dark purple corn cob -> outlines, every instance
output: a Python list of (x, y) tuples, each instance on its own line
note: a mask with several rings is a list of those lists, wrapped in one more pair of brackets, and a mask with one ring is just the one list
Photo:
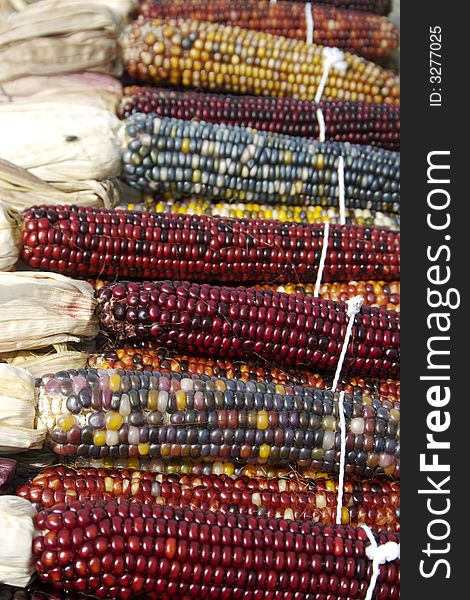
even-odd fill
[[(206, 354), (220, 358), (243, 359), (259, 357), (271, 363), (292, 366), (302, 366), (319, 371), (334, 371), (337, 366), (348, 322), (347, 307), (344, 303), (318, 299), (301, 294), (296, 295), (251, 288), (232, 288), (173, 281), (153, 282), (121, 282), (102, 287), (97, 294), (99, 304), (98, 312), (102, 327), (118, 341), (129, 340), (149, 340), (170, 350), (192, 354)], [(363, 306), (355, 318), (351, 339), (343, 366), (343, 374), (383, 378), (398, 378), (400, 358), (400, 318), (397, 312)]]
[(340, 101), (326, 101), (318, 103), (290, 98), (278, 98), (254, 96), (239, 96), (197, 92), (183, 92), (158, 88), (133, 86), (126, 89), (124, 97), (121, 102), (120, 115), (124, 119), (134, 113), (154, 113), (163, 117), (172, 117), (180, 119), (195, 119), (207, 121), (211, 123), (250, 127), (257, 130), (316, 139), (320, 136), (317, 115), (317, 108), (321, 108), (325, 121), (325, 136), (327, 140), (360, 144), (368, 144), (396, 151), (400, 149), (400, 110), (397, 105), (375, 103)]

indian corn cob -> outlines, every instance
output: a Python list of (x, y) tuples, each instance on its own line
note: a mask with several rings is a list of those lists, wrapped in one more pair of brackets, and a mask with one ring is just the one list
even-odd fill
[[(203, 0), (147, 0), (139, 6), (139, 14), (144, 17), (164, 19), (175, 18), (194, 19), (221, 23), (306, 41), (307, 35), (307, 22), (304, 4), (292, 2), (283, 2), (273, 3), (268, 0), (212, 0), (209, 4)], [(311, 11), (314, 23), (313, 32), (313, 42), (320, 45), (337, 47), (342, 50), (362, 55), (371, 61), (382, 57), (398, 46), (399, 40), (398, 28), (389, 20), (381, 16), (331, 7), (314, 5)]]
[[(321, 284), (319, 290), (317, 297), (328, 300), (332, 300), (340, 302), (345, 302), (359, 295), (364, 298), (364, 302), (367, 306), (400, 312), (400, 281), (394, 281), (388, 282), (368, 280), (370, 281), (356, 281), (325, 283)], [(252, 286), (256, 288), (288, 293), (289, 294), (303, 294), (315, 296), (315, 286), (311, 284), (290, 283), (288, 284), (261, 284)], [(97, 280), (90, 280), (90, 283), (98, 290), (113, 281)]]
[[(381, 15), (388, 15), (392, 10), (391, 0), (322, 0), (321, 4), (339, 8), (356, 10)], [(293, 0), (304, 4), (305, 0)], [(141, 2), (145, 2), (147, 0), (140, 0)]]
[[(240, 463), (236, 464), (227, 460), (223, 462), (218, 461), (212, 462), (190, 459), (166, 459), (142, 457), (131, 457), (114, 459), (108, 458), (96, 459), (85, 457), (67, 457), (66, 461), (69, 466), (77, 468), (102, 468), (122, 470), (140, 470), (145, 472), (149, 471), (155, 473), (173, 475), (225, 475), (231, 477), (246, 476), (250, 478), (257, 478), (264, 477), (269, 479), (296, 475), (298, 471), (294, 468), (253, 463), (245, 464)], [(313, 470), (302, 469), (305, 477), (314, 478), (320, 474)]]
[[(347, 526), (323, 526), (308, 520), (291, 521), (221, 513), (183, 508), (179, 509), (136, 501), (76, 501), (42, 510), (35, 519), (38, 535), (33, 544), (34, 566), (41, 580), (52, 583), (55, 588), (91, 594), (99, 598), (113, 597), (122, 600), (143, 597), (149, 600), (164, 598), (209, 598), (216, 600), (242, 598), (262, 598), (266, 600), (308, 600), (329, 594), (335, 597), (364, 598), (372, 575), (372, 562), (367, 558), (366, 549), (370, 544), (364, 529)], [(399, 559), (381, 566), (374, 598), (399, 599)], [(374, 534), (379, 545), (390, 541), (399, 543), (399, 535), (382, 532)]]
[[(239, 219), (257, 219), (276, 220), (284, 222), (317, 223), (327, 222), (340, 223), (340, 212), (338, 207), (333, 207), (293, 205), (221, 202), (200, 198), (179, 199), (150, 194), (143, 194), (140, 203), (128, 203), (126, 207), (129, 210), (162, 212), (166, 214), (171, 213), (208, 215)], [(368, 209), (353, 209), (346, 209), (346, 223), (372, 227), (384, 227), (397, 232), (400, 226), (400, 219), (399, 215), (381, 211), (372, 211)]]
[[(348, 320), (345, 304), (311, 297), (304, 294), (295, 295), (252, 288), (232, 288), (173, 281), (116, 283), (100, 289), (98, 293), (98, 315), (102, 329), (118, 342), (130, 340), (151, 341), (168, 349), (191, 354), (204, 354), (221, 358), (246, 360), (247, 356), (257, 357), (282, 366), (299, 366), (322, 371), (332, 371), (336, 369), (343, 344)], [(350, 344), (345, 355), (342, 373), (366, 377), (397, 378), (400, 364), (400, 318), (397, 312), (363, 306), (355, 318)]]
[(126, 120), (123, 159), (123, 176), (131, 186), (145, 192), (160, 192), (186, 196), (199, 196), (228, 201), (259, 202), (332, 206), (339, 206), (338, 167), (342, 156), (344, 161), (345, 207), (398, 213), (400, 206), (400, 154), (374, 147), (328, 141), (324, 142), (231, 126), (161, 117), (151, 114), (136, 113)]
[(321, 108), (325, 121), (325, 138), (332, 141), (374, 145), (391, 150), (400, 150), (400, 109), (397, 105), (359, 102), (326, 101), (317, 103), (310, 101), (303, 101), (292, 98), (278, 98), (254, 96), (240, 96), (195, 92), (185, 92), (147, 87), (130, 87), (125, 89), (125, 94), (120, 103), (119, 116), (124, 119), (135, 113), (153, 113), (163, 117), (203, 120), (212, 123), (240, 126), (299, 137), (318, 139), (320, 130), (317, 115), (317, 109)]
[[(324, 225), (286, 223), (258, 220), (239, 220), (195, 215), (131, 212), (107, 209), (71, 206), (45, 207), (32, 208), (23, 214), (23, 257), (31, 267), (82, 277), (176, 278), (209, 281), (316, 282), (325, 233)], [(397, 280), (400, 271), (399, 256), (400, 235), (385, 229), (364, 227), (332, 225), (329, 232), (328, 247), (322, 277), (323, 281), (350, 279), (362, 279)]]
[[(249, 363), (242, 361), (233, 362), (226, 359), (189, 356), (183, 356), (172, 353), (163, 348), (154, 347), (136, 348), (125, 347), (111, 350), (102, 354), (90, 356), (89, 365), (93, 368), (157, 371), (168, 371), (191, 375), (227, 378), (246, 381), (250, 380), (285, 385), (305, 385), (318, 389), (331, 389), (332, 378), (307, 371), (298, 369), (294, 370), (290, 369), (285, 371), (260, 361)], [(393, 401), (400, 401), (400, 381), (340, 377), (337, 386), (338, 391), (344, 391), (351, 394), (362, 393)]]
[[(38, 415), (49, 431), (51, 450), (62, 456), (80, 456), (92, 458), (146, 457), (167, 459), (180, 458), (202, 459), (209, 462), (226, 460), (278, 465), (296, 464), (329, 473), (338, 472), (340, 451), (339, 412), (339, 393), (299, 385), (294, 386), (228, 379), (185, 377), (172, 373), (120, 371), (114, 372), (88, 370), (64, 371), (46, 376), (37, 383)], [(345, 472), (371, 478), (385, 474), (399, 478), (400, 430), (400, 403), (356, 393), (344, 395), (344, 407), (347, 439)]]
[[(115, 459), (105, 458), (96, 459), (85, 457), (66, 457), (66, 464), (75, 468), (84, 468), (128, 470), (132, 471), (138, 470), (160, 474), (172, 475), (189, 475), (202, 476), (223, 475), (234, 478), (239, 477), (247, 477), (251, 479), (258, 479), (262, 478), (269, 479), (303, 478), (313, 480), (327, 476), (314, 468), (304, 468), (300, 469), (295, 465), (286, 466), (252, 463), (231, 462), (230, 460), (209, 462), (203, 460), (185, 459), (166, 459), (142, 457), (122, 458)], [(384, 478), (376, 478), (382, 481), (391, 481)]]
[[(266, 33), (197, 20), (171, 19), (160, 20), (139, 18), (124, 30), (120, 39), (124, 64), (130, 79), (142, 83), (156, 85), (168, 84), (185, 88), (191, 87), (202, 90), (281, 97), (288, 96), (305, 100), (313, 100), (316, 96), (324, 68), (323, 60), (325, 47)], [(357, 56), (345, 53), (344, 60), (347, 71), (330, 70), (322, 98), (355, 101), (399, 103), (399, 79), (395, 74)]]
[[(400, 282), (361, 281), (361, 282), (349, 281), (351, 282), (331, 283), (325, 283), (320, 286), (318, 297), (329, 300), (345, 302), (358, 295), (362, 296), (366, 305), (400, 312)], [(310, 284), (292, 284), (283, 285), (263, 285), (259, 288), (266, 289), (294, 294), (303, 293), (309, 295), (314, 296), (314, 286)]]
[[(75, 468), (61, 466), (45, 469), (32, 480), (18, 487), (16, 494), (32, 502), (36, 509), (49, 508), (55, 504), (76, 500), (119, 499), (126, 498), (170, 506), (176, 509), (183, 507), (251, 515), (269, 518), (300, 519), (311, 519), (329, 526), (335, 522), (337, 503), (337, 481), (323, 477), (313, 480), (297, 478), (254, 479), (244, 476), (233, 479), (224, 475), (197, 476), (193, 475), (162, 475), (146, 472), (109, 469)], [(399, 532), (400, 499), (400, 483), (379, 480), (370, 482), (348, 479), (344, 487), (342, 525), (366, 524), (379, 530)]]
[[(372, 308), (380, 308), (400, 312), (400, 281), (393, 281), (389, 282), (368, 280), (370, 281), (356, 281), (325, 283), (321, 284), (319, 289), (318, 298), (340, 302), (346, 302), (359, 295), (363, 297), (366, 305)], [(315, 287), (311, 284), (290, 283), (288, 284), (260, 284), (252, 286), (255, 288), (291, 294), (304, 294), (315, 297)], [(92, 284), (97, 292), (103, 287), (114, 282), (110, 280), (94, 279), (88, 281)], [(160, 358), (164, 358), (163, 354)]]

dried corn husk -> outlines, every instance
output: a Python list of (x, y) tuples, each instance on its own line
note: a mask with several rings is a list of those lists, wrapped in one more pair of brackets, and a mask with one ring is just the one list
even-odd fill
[(46, 434), (46, 429), (42, 422), (37, 420), (34, 377), (24, 369), (11, 365), (0, 363), (0, 452), (16, 452), (23, 450), (42, 448)]
[(108, 110), (115, 112), (123, 93), (122, 86), (120, 82), (112, 76), (100, 73), (83, 72), (59, 75), (24, 77), (10, 82), (6, 82), (0, 86), (0, 104), (22, 101), (26, 100), (35, 102), (46, 101), (67, 101), (71, 103), (91, 103)]
[(32, 174), (50, 183), (63, 184), (67, 182), (101, 180), (119, 176), (121, 168), (121, 147), (119, 135), (123, 125), (115, 115), (108, 111), (90, 104), (71, 104), (67, 102), (24, 102), (0, 106), (0, 157), (26, 169)]
[(27, 0), (0, 0), (0, 22), (8, 18), (11, 14), (24, 9), (30, 2)]
[(82, 338), (93, 338), (99, 331), (98, 321), (94, 313), (96, 305), (92, 286), (86, 282), (70, 279), (59, 274), (35, 272), (0, 273), (0, 354), (27, 349), (41, 348), (60, 343), (78, 341)]
[[(112, 208), (122, 203), (134, 202), (138, 203), (142, 197), (139, 192), (131, 188), (115, 177), (100, 181), (76, 181), (62, 182), (52, 185), (33, 175), (26, 170), (0, 158), (0, 201), (21, 211), (33, 206), (45, 204), (49, 205), (66, 204)], [(2, 246), (0, 242), (0, 257), (3, 253)]]
[(21, 218), (18, 212), (12, 208), (4, 205), (0, 201), (0, 271), (10, 271), (14, 266), (18, 259), (21, 246), (20, 228), (21, 224)]
[(47, 352), (40, 352), (22, 351), (4, 354), (0, 356), (0, 361), (25, 369), (34, 377), (41, 377), (45, 374), (64, 370), (86, 368), (89, 357), (89, 353), (84, 352), (69, 350), (65, 344), (56, 344), (53, 349)]
[(92, 71), (120, 75), (122, 69), (118, 39), (120, 27), (120, 18), (104, 4), (72, 1), (40, 0), (9, 16), (4, 22), (0, 23), (0, 59), (2, 66), (0, 73), (0, 81), (9, 81), (29, 75), (42, 75), (82, 71)]
[[(90, 0), (90, 3), (106, 6), (108, 8), (124, 23), (127, 19), (132, 10), (137, 4), (139, 0)], [(0, 0), (0, 19), (5, 17), (14, 12), (18, 12), (25, 9), (29, 5), (33, 4), (37, 2), (41, 2), (44, 0)], [(69, 4), (82, 2), (84, 0), (57, 0), (57, 3), (64, 4)]]
[(0, 538), (1, 542), (0, 565), (0, 583), (21, 587), (26, 587), (34, 572), (32, 552), (32, 543), (36, 533), (34, 521), (37, 512), (29, 501), (15, 496), (0, 496)]

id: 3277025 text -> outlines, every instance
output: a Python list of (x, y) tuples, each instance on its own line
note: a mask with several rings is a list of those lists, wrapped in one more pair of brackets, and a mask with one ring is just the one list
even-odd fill
[(429, 104), (432, 107), (442, 107), (442, 101), (442, 27), (438, 26), (429, 26), (429, 81), (430, 85)]

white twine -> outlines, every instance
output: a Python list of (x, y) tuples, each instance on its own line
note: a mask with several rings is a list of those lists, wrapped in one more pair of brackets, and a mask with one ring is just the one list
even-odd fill
[(323, 60), (323, 72), (315, 97), (315, 101), (316, 103), (320, 102), (331, 69), (335, 69), (344, 75), (348, 67), (348, 63), (344, 59), (344, 53), (336, 47), (324, 47), (322, 52)]
[(356, 314), (360, 311), (360, 310), (365, 299), (361, 296), (355, 296), (346, 302), (348, 307), (347, 312), (349, 319), (343, 344), (336, 370), (334, 380), (333, 379), (332, 392), (336, 391), (339, 379), (348, 347)]
[(277, 0), (270, 0), (271, 5), (272, 4), (276, 4), (277, 2)]
[(344, 170), (344, 157), (340, 155), (338, 162), (338, 179), (339, 201), (339, 221), (341, 225), (345, 225), (346, 221), (345, 193)]
[[(339, 395), (338, 412), (339, 410), (341, 444), (340, 449), (340, 465), (337, 500), (336, 523), (341, 524), (343, 501), (345, 470), (346, 444), (346, 427), (344, 411), (344, 398), (345, 392), (341, 391)], [(360, 296), (357, 296), (347, 301), (348, 308), (347, 313), (349, 319), (344, 340), (342, 349), (337, 366), (335, 375), (331, 391), (335, 392), (341, 373), (349, 342), (356, 314), (360, 311), (364, 298)]]
[(313, 44), (314, 22), (314, 18), (313, 14), (312, 3), (308, 2), (305, 5), (306, 32), (306, 44)]
[(382, 545), (378, 546), (370, 528), (368, 525), (363, 524), (359, 526), (362, 527), (366, 533), (369, 541), (371, 545), (366, 548), (366, 556), (372, 561), (373, 565), (372, 575), (366, 595), (365, 600), (372, 600), (373, 593), (375, 589), (379, 574), (380, 565), (396, 560), (400, 558), (400, 544), (390, 541)]
[[(348, 63), (344, 59), (344, 53), (337, 48), (331, 47), (325, 47), (322, 52), (323, 60), (323, 71), (321, 79), (315, 95), (315, 103), (319, 103), (322, 97), (327, 80), (331, 69), (335, 69), (344, 74), (348, 67)], [(326, 129), (324, 115), (322, 110), (319, 106), (316, 111), (317, 120), (319, 125), (319, 141), (323, 143), (326, 138)], [(307, 28), (307, 43), (313, 43), (313, 27), (314, 25), (312, 9), (307, 10), (307, 4), (305, 9)], [(309, 25), (310, 21), (308, 15), (310, 15), (311, 21), (311, 42), (309, 36), (310, 32)]]
[(343, 494), (344, 488), (345, 465), (346, 443), (346, 428), (344, 412), (344, 398), (345, 392), (341, 391), (339, 395), (339, 400), (338, 407), (340, 423), (341, 444), (340, 455), (340, 469), (338, 487), (337, 512), (336, 515), (336, 524), (340, 525), (342, 521)]
[(319, 140), (321, 143), (325, 142), (326, 138), (326, 127), (324, 115), (322, 110), (319, 106), (316, 110), (316, 114), (317, 120), (319, 127)]
[(318, 298), (320, 289), (322, 278), (326, 257), (328, 247), (329, 237), (329, 233), (330, 223), (326, 221), (324, 225), (323, 239), (323, 243), (321, 255), (318, 270), (317, 277), (314, 290), (314, 296)]

